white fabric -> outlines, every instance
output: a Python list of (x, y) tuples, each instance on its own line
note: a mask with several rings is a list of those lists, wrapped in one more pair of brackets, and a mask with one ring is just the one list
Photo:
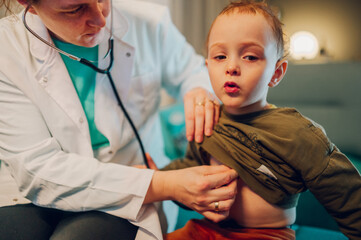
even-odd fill
[[(0, 158), (2, 162), (0, 173), (0, 207), (26, 201), (21, 195), (37, 205), (71, 211), (80, 211), (97, 209), (129, 220), (134, 224), (140, 226), (136, 239), (162, 239), (161, 231), (156, 210), (153, 204), (141, 206), (153, 174), (153, 170), (141, 170), (123, 165), (141, 164), (142, 160), (138, 144), (121, 110), (117, 105), (106, 76), (98, 73), (95, 92), (95, 121), (98, 128), (109, 140), (110, 146), (95, 152), (92, 149), (87, 121), (82, 107), (60, 55), (26, 31), (20, 19), (13, 16), (0, 20)], [(114, 15), (114, 49), (115, 57), (112, 75), (119, 93), (142, 138), (146, 151), (150, 153), (160, 168), (169, 162), (163, 152), (163, 143), (158, 109), (160, 100), (160, 90), (163, 86), (171, 96), (182, 97), (185, 92), (198, 85), (210, 89), (203, 58), (194, 54), (193, 49), (179, 33), (171, 22), (166, 7), (135, 1), (113, 1)], [(28, 13), (27, 19), (28, 25), (36, 32), (44, 38), (51, 41), (47, 31), (37, 16)], [(107, 38), (100, 45), (100, 58), (107, 47)], [(105, 60), (100, 59), (100, 65), (107, 65)], [(17, 185), (21, 193), (14, 187)], [(10, 173), (14, 179), (10, 179)]]

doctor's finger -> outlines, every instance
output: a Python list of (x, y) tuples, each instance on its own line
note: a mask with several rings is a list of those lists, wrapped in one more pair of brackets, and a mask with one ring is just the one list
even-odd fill
[(214, 222), (216, 222), (216, 223), (226, 219), (229, 215), (229, 211), (216, 212), (214, 211), (204, 211), (206, 212), (202, 212), (200, 213), (208, 219)]
[(185, 98), (184, 101), (185, 122), (186, 128), (186, 137), (188, 141), (193, 141), (195, 132), (195, 111), (194, 100), (191, 98)]
[(212, 134), (213, 128), (215, 124), (214, 119), (215, 121), (215, 119), (214, 115), (216, 111), (215, 110), (215, 106), (213, 102), (214, 101), (206, 100), (204, 108), (205, 108), (205, 123), (204, 132), (206, 136), (210, 136)]
[(231, 208), (235, 200), (235, 197), (234, 197), (231, 199), (215, 201), (212, 201), (208, 206), (207, 211), (222, 212), (229, 211)]
[[(236, 171), (232, 169), (227, 169), (226, 171), (218, 172), (208, 175), (206, 175), (206, 177), (209, 183), (209, 189), (214, 189), (219, 188), (225, 185), (227, 185), (231, 186), (232, 189), (234, 185), (230, 184), (231, 182), (236, 181), (236, 180), (238, 177), (238, 175)], [(215, 168), (220, 167), (222, 166), (211, 166), (208, 168)]]
[[(205, 108), (204, 103), (202, 104), (196, 104), (195, 107), (195, 141), (199, 143), (203, 141), (204, 130), (205, 118)], [(204, 101), (203, 99), (202, 101)], [(202, 103), (201, 101), (200, 103)]]
[(218, 123), (220, 115), (220, 105), (219, 101), (215, 99), (214, 101), (213, 99), (214, 109), (214, 125), (216, 125)]
[(207, 193), (208, 196), (207, 201), (209, 202), (208, 206), (209, 208), (207, 209), (211, 210), (214, 209), (212, 204), (216, 203), (214, 202), (219, 202), (224, 201), (224, 203), (219, 205), (218, 207), (222, 207), (222, 210), (228, 210), (228, 206), (229, 208), (233, 203), (237, 194), (237, 180), (234, 180), (234, 181), (227, 185), (214, 189), (213, 189)]

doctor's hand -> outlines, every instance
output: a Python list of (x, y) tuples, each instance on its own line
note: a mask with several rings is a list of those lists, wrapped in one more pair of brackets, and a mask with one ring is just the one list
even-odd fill
[(169, 179), (169, 183), (173, 186), (173, 193), (175, 200), (198, 212), (207, 218), (215, 222), (218, 222), (228, 217), (230, 209), (234, 202), (237, 191), (237, 182), (238, 174), (233, 170), (225, 166), (200, 166), (174, 171), (173, 179)]
[(214, 125), (218, 122), (219, 118), (220, 106), (219, 102), (213, 94), (202, 88), (198, 87), (191, 90), (185, 94), (184, 99), (185, 116), (186, 130), (186, 136), (188, 141), (194, 140), (199, 143), (203, 141), (203, 135), (210, 136), (212, 133)]
[(238, 174), (234, 170), (222, 165), (218, 166), (200, 166), (187, 168), (178, 170), (164, 171), (155, 171), (145, 199), (144, 203), (166, 200), (174, 200), (196, 211), (212, 221), (217, 222), (225, 219), (229, 215), (229, 211), (234, 202), (237, 191), (237, 182)]

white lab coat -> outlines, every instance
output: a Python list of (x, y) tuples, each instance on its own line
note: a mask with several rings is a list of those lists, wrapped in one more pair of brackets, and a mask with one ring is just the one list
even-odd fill
[[(20, 19), (13, 16), (0, 20), (0, 158), (2, 162), (0, 173), (1, 189), (0, 206), (26, 202), (24, 197), (37, 205), (71, 211), (98, 210), (127, 219), (134, 224), (140, 226), (136, 239), (163, 239), (154, 204), (142, 205), (146, 193), (153, 174), (153, 170), (142, 170), (125, 166), (142, 163), (139, 146), (122, 112), (118, 107), (106, 76), (101, 74), (97, 74), (95, 93), (95, 122), (97, 127), (109, 140), (110, 146), (96, 152), (92, 150), (87, 120), (76, 92), (62, 60), (59, 54), (26, 31)], [(158, 166), (164, 166), (168, 161), (163, 152), (163, 143), (159, 116), (160, 90), (163, 86), (172, 96), (180, 97), (191, 88), (201, 86), (210, 89), (203, 58), (196, 55), (191, 47), (179, 33), (171, 22), (166, 7), (137, 1), (113, 1), (114, 17), (114, 52), (115, 56), (112, 75), (119, 93), (142, 138), (145, 148), (157, 162)], [(28, 13), (27, 18), (28, 25), (41, 36), (51, 42), (48, 32), (37, 16)], [(99, 61), (102, 66), (107, 66), (107, 60), (101, 59), (107, 48), (107, 38), (100, 45)]]

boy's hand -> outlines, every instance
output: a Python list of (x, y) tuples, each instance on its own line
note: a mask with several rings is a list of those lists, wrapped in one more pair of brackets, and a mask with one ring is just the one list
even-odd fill
[(148, 152), (147, 154), (146, 152), (146, 156), (148, 164), (150, 168), (150, 169), (157, 170), (158, 170), (158, 169), (156, 165)]
[[(150, 168), (150, 169), (157, 170), (158, 170), (157, 166), (156, 165), (152, 159), (149, 153), (146, 153), (146, 156), (148, 164)], [(131, 167), (135, 167), (141, 169), (147, 169), (147, 166), (144, 164), (140, 165), (134, 165)]]

